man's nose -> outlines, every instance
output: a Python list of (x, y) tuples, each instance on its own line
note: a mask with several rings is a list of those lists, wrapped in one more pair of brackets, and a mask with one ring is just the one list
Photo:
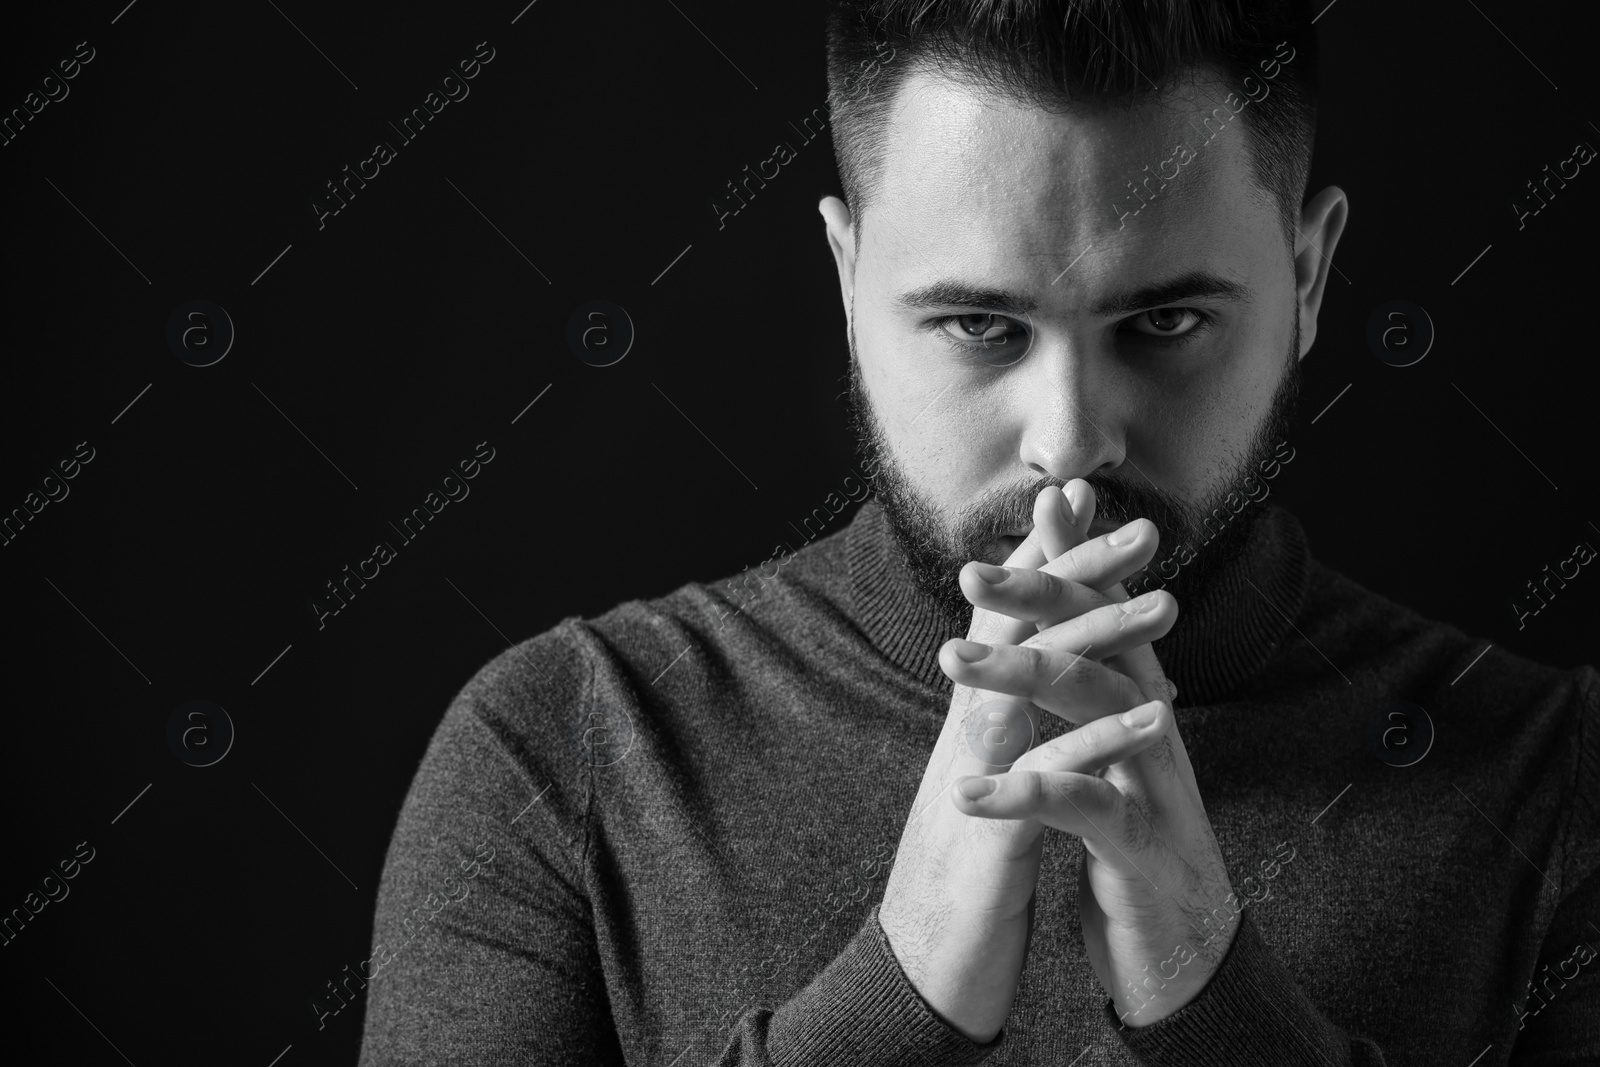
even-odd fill
[(1036, 338), (1025, 361), (1015, 369), (1022, 373), (1017, 392), (1021, 425), (1020, 460), (1035, 472), (1068, 481), (1097, 472), (1105, 473), (1119, 465), (1125, 456), (1123, 419), (1112, 395), (1112, 384), (1079, 344)]

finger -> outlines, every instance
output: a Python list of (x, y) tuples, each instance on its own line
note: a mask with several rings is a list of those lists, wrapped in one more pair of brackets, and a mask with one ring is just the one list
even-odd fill
[[(1175, 720), (1161, 744), (1153, 745), (1110, 769), (1112, 780), (1160, 807), (1167, 807), (1191, 795), (1198, 800), (1193, 770)], [(1165, 674), (1150, 644), (1146, 643), (1106, 656), (1102, 662), (1106, 668), (1132, 679), (1144, 699), (1163, 701), (1170, 707), (1176, 701), (1178, 689)], [(1127, 597), (1125, 591), (1119, 583), (1107, 593)]]
[(1006, 560), (1004, 566), (1033, 569), (1044, 565), (1046, 561), (1039, 542), (1038, 532), (1035, 530), (1030, 532)]
[[(980, 773), (990, 765), (971, 750), (970, 743), (960, 744), (958, 739), (964, 735), (968, 715), (989, 702), (1003, 698), (1003, 694), (982, 692), (958, 685), (952, 699), (939, 746), (951, 746), (948, 765), (942, 777), (947, 784), (951, 773)], [(976, 606), (967, 636), (973, 640), (1012, 644), (1020, 642), (1038, 631), (1036, 625), (1014, 619)], [(1038, 530), (1032, 530), (1006, 560), (1006, 565), (1021, 570), (1033, 570), (1044, 564), (1044, 555), (1039, 546)], [(919, 791), (919, 810), (928, 802)]]
[[(1160, 886), (1149, 878), (1160, 872), (1145, 858), (1144, 833), (1132, 821), (1133, 806), (1114, 784), (1101, 777), (1075, 772), (1010, 771), (1002, 774), (963, 779), (952, 792), (959, 811), (980, 818), (1037, 823), (1080, 837), (1091, 855), (1121, 874), (1149, 881), (1160, 892)], [(963, 789), (973, 789), (973, 781), (990, 781), (996, 785), (990, 793), (975, 800), (967, 797)]]
[(1079, 478), (1068, 482), (1063, 488), (1063, 492), (1068, 498), (1076, 518), (1078, 528), (1087, 534), (1095, 517), (1097, 504), (1093, 489), (1086, 480)]
[[(1118, 716), (1097, 720), (1030, 752), (1005, 773), (959, 779), (953, 792), (955, 806), (964, 813), (988, 819), (1029, 820), (1081, 836), (1096, 857), (1125, 872), (1144, 874), (1136, 858), (1153, 842), (1147, 823), (1113, 781), (1085, 772), (1148, 749), (1172, 730), (1172, 705), (1154, 700)], [(989, 786), (989, 792), (973, 797), (983, 786)], [(1081, 733), (1083, 741), (1068, 740)]]
[(1090, 721), (1026, 752), (1010, 765), (1009, 773), (1030, 772), (1071, 772), (1097, 775), (1112, 764), (1125, 760), (1157, 743), (1170, 723), (1172, 715), (1170, 707), (1157, 700), (1133, 707), (1122, 714), (1109, 714)]
[[(1138, 646), (1104, 658), (1106, 665), (1122, 672), (1135, 679), (1147, 699), (1158, 699), (1172, 703), (1176, 701), (1178, 690), (1166, 675), (1155, 655), (1153, 649), (1148, 646)], [(1120, 581), (1103, 591), (1113, 602), (1124, 603), (1128, 601), (1128, 594)]]
[(1082, 542), (1086, 533), (1087, 527), (1079, 527), (1073, 513), (1071, 501), (1060, 488), (1050, 486), (1042, 490), (1036, 499), (1034, 507), (1034, 529), (1040, 533), (1040, 546), (1047, 561), (1053, 560)]
[[(1036, 631), (1036, 627), (1030, 623), (1019, 621), (1004, 614), (976, 606), (967, 636), (974, 640), (1001, 643), (1016, 643), (1025, 639)], [(1039, 545), (1039, 533), (1037, 528), (1030, 532), (1006, 560), (1005, 567), (1021, 570), (1034, 570), (1045, 564), (1044, 555)]]
[(967, 564), (959, 574), (959, 583), (965, 597), (978, 608), (1047, 627), (1115, 602), (1097, 588), (1052, 574), (1047, 569), (1029, 569), (992, 566), (975, 561)]
[(1048, 668), (1051, 662), (1094, 652), (1097, 662), (1163, 637), (1177, 619), (1177, 603), (1171, 594), (1158, 590), (1130, 601), (1109, 603), (1054, 625), (1015, 644), (994, 643), (952, 639), (941, 648), (940, 662), (946, 673), (960, 684), (977, 685), (1015, 674), (1019, 669)]
[(1123, 673), (1134, 679), (1147, 699), (1158, 699), (1173, 703), (1177, 699), (1178, 689), (1166, 675), (1155, 655), (1153, 649), (1146, 645), (1128, 649), (1104, 660), (1106, 665)]
[[(1149, 556), (1140, 555), (1136, 566), (1126, 569), (1118, 566), (1114, 546), (1108, 545), (1112, 534), (1083, 543), (1063, 561), (1051, 560), (1045, 568), (1104, 592), (1113, 602), (1124, 603), (1130, 598), (1121, 582), (1154, 557), (1160, 538), (1153, 525), (1138, 520), (1123, 527), (1124, 531), (1138, 523), (1137, 545), (1149, 548)], [(1191, 763), (1174, 719), (1169, 734), (1159, 746), (1150, 746), (1113, 769), (1111, 777), (1132, 787), (1157, 802), (1172, 801), (1174, 792), (1196, 793)], [(1102, 666), (1133, 679), (1144, 699), (1163, 701), (1171, 708), (1180, 692), (1166, 675), (1149, 644), (1144, 644), (1103, 657)], [(1079, 520), (1079, 528), (1087, 533), (1094, 518), (1097, 502), (1093, 488), (1084, 479), (1074, 479), (1062, 488)]]
[[(983, 646), (957, 639), (947, 643), (940, 651), (940, 668), (958, 684), (979, 691), (1022, 699), (1069, 721), (1079, 723), (1121, 711), (1146, 701), (1134, 680), (1095, 661), (1081, 651), (1068, 648), (1049, 648), (1026, 644), (1018, 646)], [(976, 662), (964, 662), (959, 655), (982, 653)]]
[[(1127, 600), (1125, 592), (1119, 599), (1101, 591), (1144, 566), (1157, 550), (1158, 535), (1153, 524), (1141, 518), (1120, 530), (1078, 545), (1040, 568), (996, 567), (976, 560), (968, 563), (957, 578), (965, 598), (977, 608), (1014, 619), (1034, 622), (1041, 629), (1074, 617), (1113, 599)], [(1132, 539), (1118, 546), (1107, 539), (1126, 532)], [(1082, 590), (1095, 590), (1092, 596)]]
[(1109, 587), (1119, 583), (1146, 565), (1159, 549), (1159, 533), (1153, 523), (1146, 519), (1137, 518), (1115, 531), (1085, 541), (1061, 556), (1042, 565), (1042, 570), (1109, 593)]
[[(1068, 561), (1071, 568), (1058, 572), (1063, 576), (1103, 591), (1114, 601), (1121, 602), (1128, 600), (1128, 594), (1120, 583), (1141, 567), (1146, 566), (1159, 546), (1159, 535), (1152, 524), (1146, 524), (1143, 519), (1124, 525), (1124, 531), (1139, 523), (1136, 543), (1143, 548), (1148, 534), (1150, 555), (1140, 557), (1138, 565), (1126, 571), (1112, 565), (1115, 561), (1104, 552), (1113, 533), (1085, 543), (1096, 548), (1082, 548)], [(1106, 665), (1134, 677), (1147, 699), (1160, 699), (1172, 703), (1177, 698), (1177, 689), (1165, 675), (1151, 649), (1136, 649), (1113, 658), (1105, 658)], [(1074, 479), (1062, 489), (1070, 499), (1083, 531), (1087, 532), (1094, 518), (1097, 502), (1093, 488), (1084, 479)], [(1094, 573), (1096, 566), (1103, 568), (1102, 573)]]
[[(1155, 655), (1153, 649), (1148, 646), (1138, 646), (1104, 658), (1106, 665), (1124, 673), (1135, 680), (1146, 699), (1157, 699), (1173, 703), (1177, 700), (1178, 690), (1166, 675)], [(1113, 602), (1122, 603), (1128, 601), (1128, 595), (1122, 584), (1118, 583), (1103, 591)]]
[[(956, 807), (965, 814), (986, 819), (1031, 820), (1082, 836), (1106, 836), (1098, 827), (1110, 821), (1110, 816), (1122, 803), (1121, 795), (1113, 784), (1095, 775), (1078, 772), (1010, 770), (1000, 774), (980, 775), (960, 779), (951, 793)], [(983, 793), (984, 783), (992, 783), (987, 793)]]

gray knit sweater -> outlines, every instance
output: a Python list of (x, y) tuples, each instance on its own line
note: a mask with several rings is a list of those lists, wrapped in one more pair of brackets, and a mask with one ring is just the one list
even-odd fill
[[(1086, 957), (1076, 903), (1080, 840), (1047, 830), (1031, 947), (1011, 1014), (996, 1041), (978, 1047), (932, 1012), (908, 982), (876, 919), (885, 880), (950, 699), (935, 652), (953, 633), (909, 582), (874, 500), (844, 529), (728, 584), (689, 584), (658, 600), (626, 602), (597, 619), (570, 618), (492, 659), (446, 709), (400, 812), (379, 891), (371, 958), (311, 1008), (318, 1021), (366, 996), (362, 1064), (945, 1065), (1502, 1064), (1600, 1064), (1600, 678), (1591, 666), (1566, 672), (1529, 662), (1387, 601), (1312, 560), (1298, 520), (1274, 504), (1251, 546), (1202, 597), (1183, 602), (1176, 627), (1154, 650), (1179, 691), (1177, 718), (1240, 908), (1216, 913), (1240, 925), (1222, 965), (1194, 1001), (1151, 1026), (1122, 1028)], [(1404, 739), (1374, 742), (1396, 723), (1422, 744), (1422, 718), (1389, 719), (1399, 700), (1423, 708), (1436, 734), (1420, 762), (1379, 758)], [(1042, 742), (1068, 726), (1046, 713)]]

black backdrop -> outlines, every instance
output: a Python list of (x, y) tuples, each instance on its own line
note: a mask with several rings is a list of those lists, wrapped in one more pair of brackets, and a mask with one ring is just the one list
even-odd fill
[[(372, 908), (386, 843), (417, 760), (452, 694), (495, 653), (561, 619), (756, 566), (844, 477), (853, 461), (840, 401), (847, 356), (838, 288), (815, 204), (839, 188), (827, 135), (801, 145), (790, 126), (826, 103), (820, 19), (812, 4), (768, 10), (722, 0), (347, 5), (336, 11), (291, 0), (233, 5), (115, 0), (55, 7), (3, 31), (3, 108), (20, 107), (59, 61), (94, 54), (0, 150), (7, 201), (3, 509), (39, 507), (0, 550), (8, 620), (3, 909), (16, 908), (83, 841), (95, 856), (0, 952), (10, 994), (7, 1044), (36, 1042), (55, 1062), (354, 1064), (362, 1016), (346, 1010), (319, 1031), (306, 1000), (368, 954)], [(1600, 139), (1592, 26), (1503, 0), (1395, 6), (1340, 0), (1321, 15), (1325, 93), (1312, 187), (1338, 182), (1352, 201), (1291, 441), (1298, 455), (1273, 485), (1324, 560), (1385, 595), (1528, 657), (1565, 666), (1594, 662), (1600, 576), (1587, 566), (1519, 630), (1511, 604), (1526, 582), (1600, 538), (1594, 479), (1595, 241), (1600, 175), (1587, 164), (1520, 231), (1510, 203), (1525, 182)], [(566, 342), (573, 311), (597, 298), (625, 308), (637, 337), (620, 363), (587, 366)], [(1390, 366), (1366, 342), (1370, 318), (1394, 299), (1422, 306), (1438, 335), (1421, 363)], [(168, 741), (173, 714), (192, 699), (223, 708), (236, 736), (222, 761), (190, 767)], [(482, 41), (494, 56), (411, 144), (389, 129)], [(485, 440), (495, 456), (409, 545), (389, 530)], [(178, 351), (167, 342), (173, 312), (194, 299), (224, 308), (237, 334), (225, 359), (200, 368), (179, 357), (223, 340), (214, 312)], [(799, 154), (721, 230), (710, 202), (782, 140)], [(320, 628), (310, 603), (382, 539), (399, 554)], [(321, 229), (309, 204), (384, 139), (396, 156)], [(220, 751), (225, 723), (182, 713), (190, 751)]]

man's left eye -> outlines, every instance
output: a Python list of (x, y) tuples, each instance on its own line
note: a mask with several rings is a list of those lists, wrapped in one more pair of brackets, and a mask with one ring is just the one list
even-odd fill
[(1169, 338), (1182, 336), (1209, 322), (1209, 317), (1196, 309), (1184, 307), (1169, 307), (1144, 312), (1128, 320), (1127, 324), (1137, 332), (1152, 336)]

